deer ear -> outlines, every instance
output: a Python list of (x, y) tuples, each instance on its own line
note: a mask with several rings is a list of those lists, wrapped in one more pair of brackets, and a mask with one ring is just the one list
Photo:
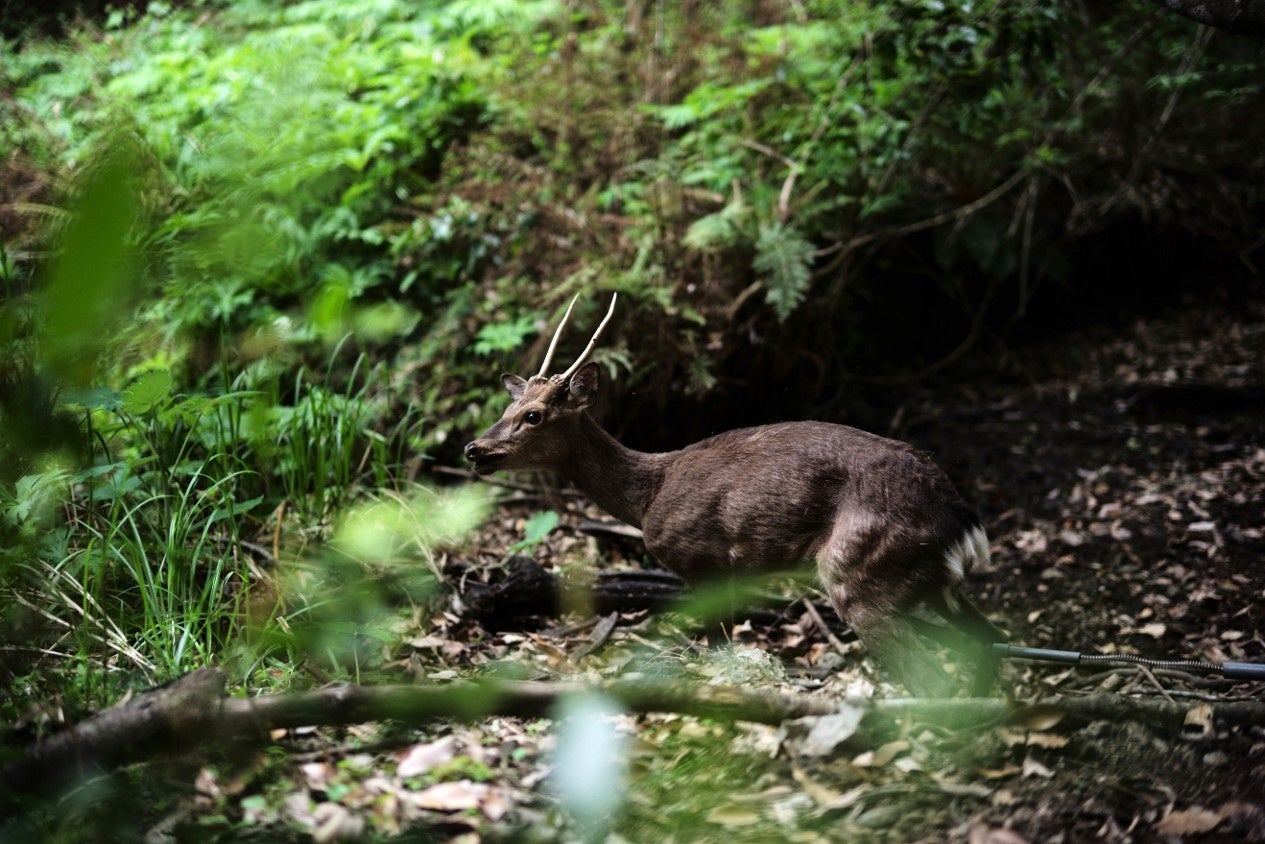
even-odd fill
[(526, 380), (516, 375), (507, 373), (502, 375), (502, 382), (505, 388), (514, 400), (517, 401), (522, 396), (527, 384)]
[(600, 369), (596, 363), (590, 362), (584, 365), (571, 377), (568, 387), (569, 396), (571, 403), (581, 408), (586, 407), (591, 403), (599, 388), (601, 382)]

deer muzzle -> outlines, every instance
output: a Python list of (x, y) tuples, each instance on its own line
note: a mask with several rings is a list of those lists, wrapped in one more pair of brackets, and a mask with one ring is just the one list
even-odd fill
[(473, 468), (476, 474), (482, 476), (495, 471), (506, 456), (505, 452), (496, 450), (488, 446), (480, 440), (475, 440), (466, 445), (463, 452), (466, 459), (474, 464)]

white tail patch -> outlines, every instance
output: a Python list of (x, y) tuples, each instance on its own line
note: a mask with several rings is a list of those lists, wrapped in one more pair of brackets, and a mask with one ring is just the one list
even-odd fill
[(944, 560), (949, 574), (949, 584), (955, 587), (975, 565), (988, 566), (990, 554), (987, 536), (982, 526), (977, 525), (969, 530), (946, 551)]

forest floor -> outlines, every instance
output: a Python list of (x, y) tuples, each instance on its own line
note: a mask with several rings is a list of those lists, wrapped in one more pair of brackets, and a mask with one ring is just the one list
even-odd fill
[[(889, 432), (934, 453), (983, 516), (993, 540), (993, 570), (971, 575), (969, 590), (1018, 645), (1184, 659), (1265, 661), (1265, 302), (1187, 307), (1118, 327), (1087, 329), (1013, 354), (989, 372), (913, 392), (893, 414)], [(805, 742), (801, 728), (715, 721), (669, 713), (611, 716), (628, 776), (608, 833), (626, 841), (1038, 841), (1265, 840), (1265, 726), (1229, 727), (1209, 715), (1203, 703), (1265, 699), (1265, 686), (1134, 667), (1098, 669), (1014, 662), (1004, 665), (1000, 692), (1019, 700), (1096, 693), (1189, 703), (1192, 712), (1183, 731), (1126, 720), (1075, 722), (1066, 720), (957, 731), (912, 722), (877, 746), (842, 744), (825, 753)], [(553, 784), (558, 727), (545, 719), (491, 718), (473, 724), (416, 729), (376, 724), (279, 736), (284, 753), (267, 754), (237, 769), (203, 767), (192, 792), (169, 816), (166, 829), (325, 840), (409, 832), (436, 840), (575, 840), (581, 833), (566, 817)], [(804, 604), (791, 595), (779, 620), (737, 623), (730, 642), (706, 649), (682, 619), (633, 611), (604, 624), (590, 610), (492, 630), (469, 619), (456, 595), (441, 609), (400, 620), (408, 647), (390, 658), (402, 680), (439, 682), (494, 672), (545, 680), (668, 676), (830, 698), (903, 693), (879, 681), (859, 644), (826, 638)], [(533, 513), (559, 510), (559, 525), (524, 553), (578, 581), (592, 568), (635, 569), (649, 561), (636, 538), (580, 533), (579, 522), (603, 516), (584, 502), (510, 489), (482, 533), (448, 558), (454, 578), (495, 578)]]

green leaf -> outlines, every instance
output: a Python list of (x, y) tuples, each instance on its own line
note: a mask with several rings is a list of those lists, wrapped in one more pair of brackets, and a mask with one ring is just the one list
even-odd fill
[(534, 546), (543, 541), (545, 537), (555, 529), (559, 522), (559, 516), (557, 512), (549, 510), (536, 513), (526, 521), (524, 532), (524, 539), (510, 547), (510, 551), (514, 552), (521, 551)]
[(208, 518), (208, 522), (215, 522), (227, 518), (233, 518), (252, 509), (256, 506), (263, 500), (263, 496), (258, 496), (245, 501), (233, 503), (232, 505), (217, 507)]
[(495, 352), (508, 351), (519, 347), (526, 336), (535, 330), (532, 317), (524, 316), (512, 322), (487, 324), (479, 330), (473, 350), (478, 354), (487, 355)]
[(63, 399), (64, 405), (75, 405), (88, 410), (117, 410), (121, 405), (121, 393), (105, 387), (87, 388), (68, 390)]
[(136, 280), (130, 268), (132, 253), (130, 235), (141, 213), (134, 181), (137, 166), (128, 144), (122, 143), (119, 151), (112, 151), (96, 164), (75, 202), (74, 211), (62, 232), (43, 296), (44, 336), (41, 346), (47, 365), (55, 377), (72, 384), (85, 384), (90, 379), (100, 350), (126, 312)]
[(11, 505), (5, 508), (10, 521), (17, 524), (32, 520), (42, 523), (52, 519), (56, 504), (66, 493), (68, 474), (60, 469), (49, 472), (22, 476), (15, 484), (14, 499)]
[(165, 369), (154, 369), (143, 373), (126, 388), (122, 395), (122, 406), (128, 413), (139, 415), (150, 411), (169, 397), (173, 386), (173, 381), (170, 371)]
[(720, 247), (732, 246), (739, 238), (739, 230), (734, 221), (734, 216), (727, 208), (719, 212), (707, 215), (696, 220), (692, 223), (683, 238), (684, 245), (699, 251), (706, 251)]

